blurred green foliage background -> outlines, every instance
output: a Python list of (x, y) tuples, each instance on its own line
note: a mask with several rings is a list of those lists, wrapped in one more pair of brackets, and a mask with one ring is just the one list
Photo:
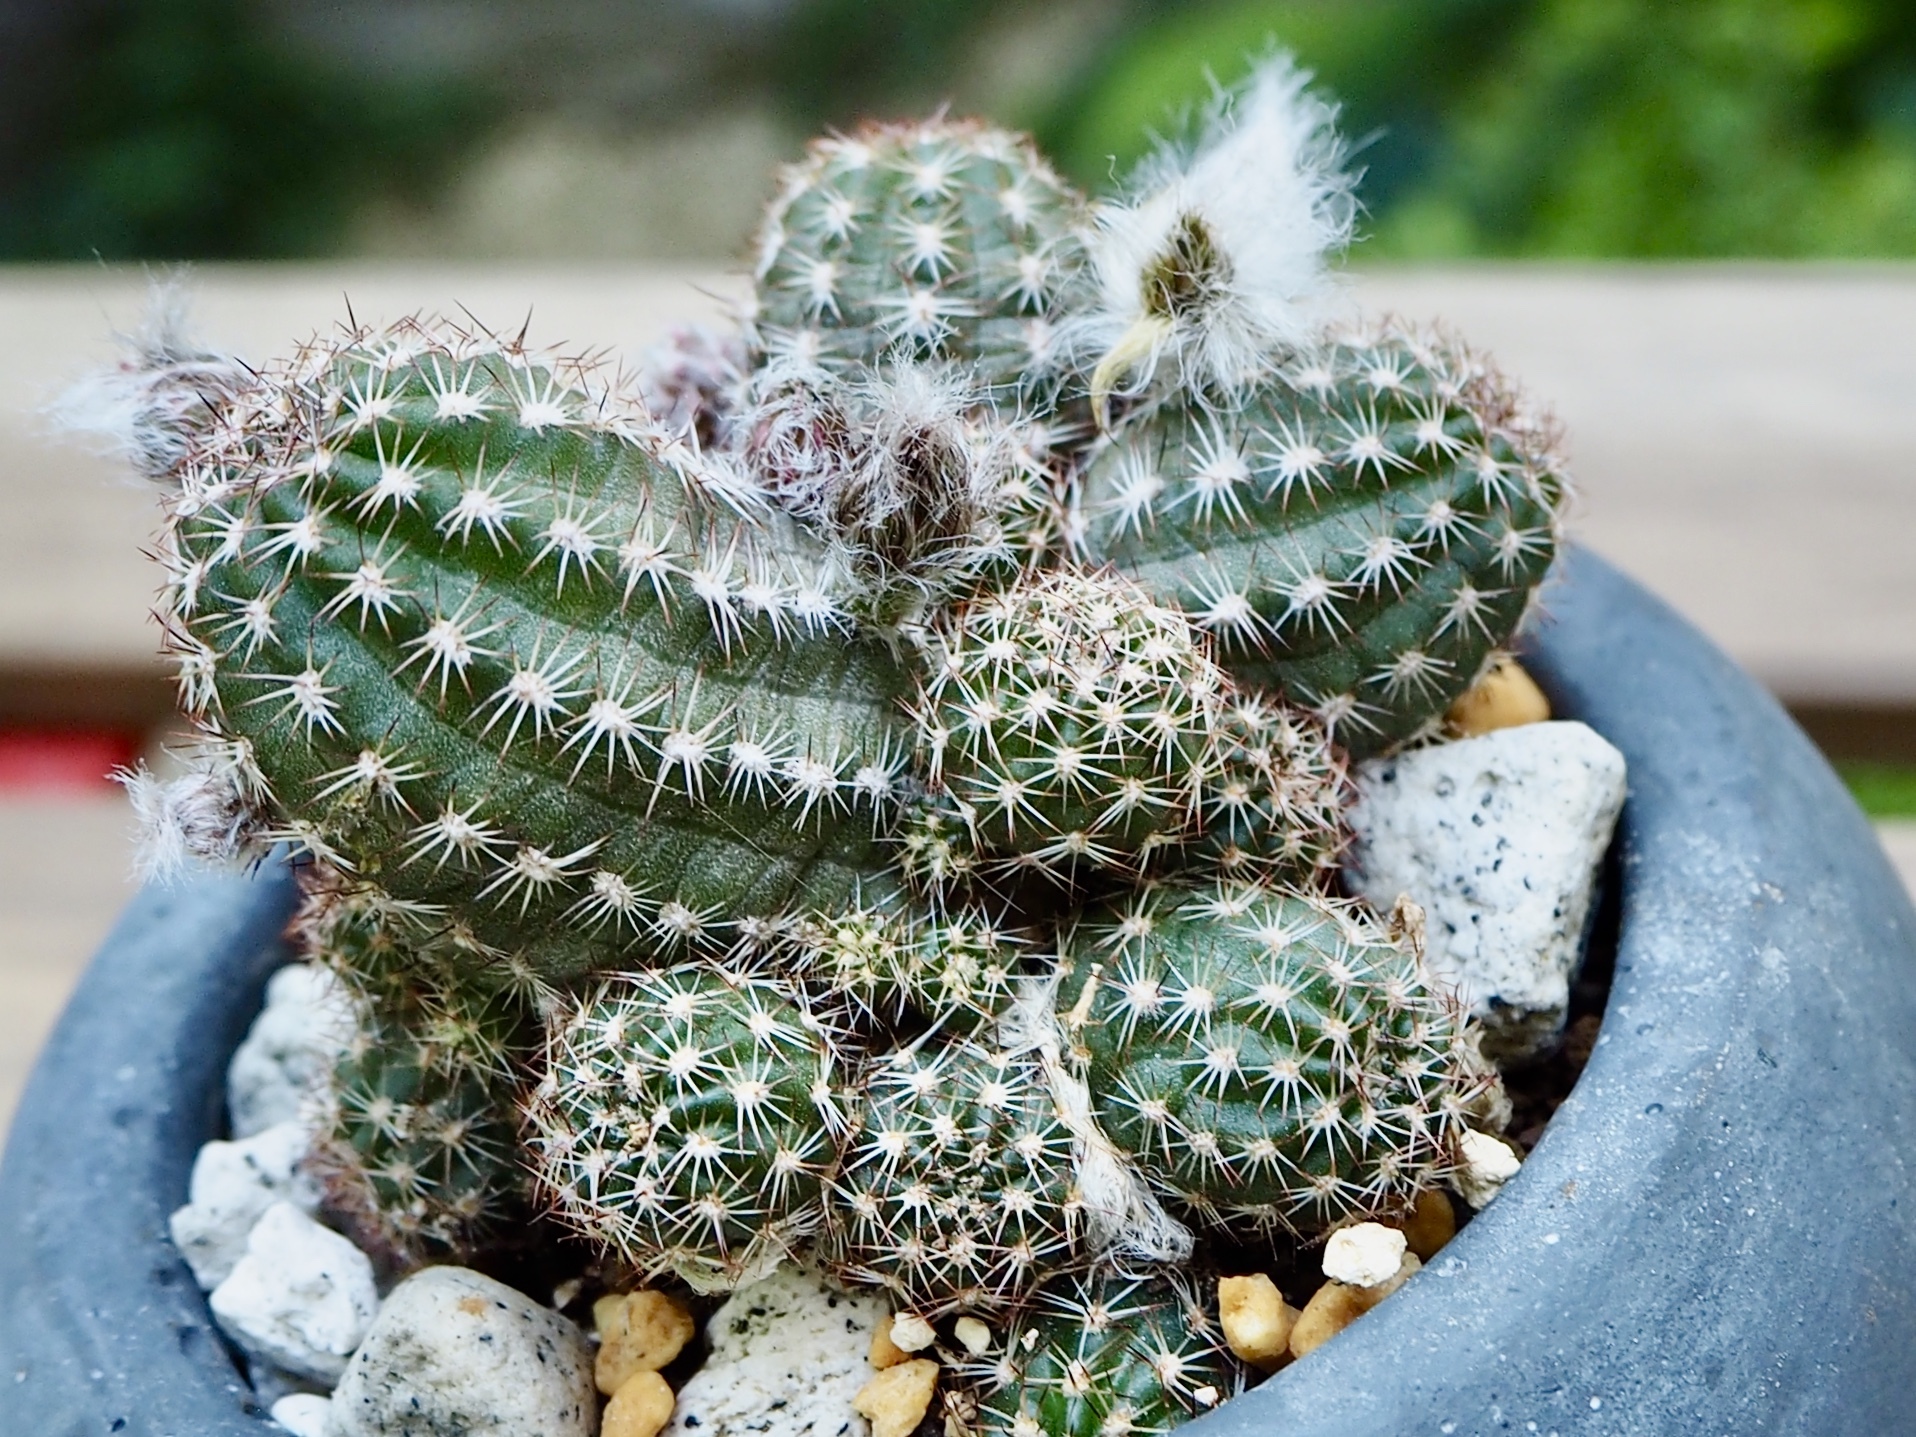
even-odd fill
[(1849, 761), (1837, 764), (1839, 773), (1865, 813), (1876, 819), (1916, 819), (1916, 765), (1887, 762)]
[[(1359, 256), (1901, 256), (1916, 253), (1916, 4), (1897, 0), (1061, 0), (1043, 5), (994, 0), (292, 0), (6, 0), (1, 19), (0, 258), (263, 257), (347, 252), (686, 253), (730, 245), (750, 212), (706, 173), (743, 155), (788, 155), (816, 127), (952, 102), (1037, 131), (1066, 169), (1093, 186), (1122, 171), (1145, 142), (1273, 42), (1293, 49), (1340, 101), (1365, 174), (1366, 236)], [(488, 239), (488, 217), (511, 211), (522, 229)], [(620, 205), (648, 208), (647, 223), (620, 224)], [(548, 211), (545, 229), (523, 230), (527, 206)], [(486, 186), (518, 196), (487, 205)]]
[(1208, 64), (1227, 82), (1243, 71), (1238, 56), (1269, 34), (1290, 45), (1344, 103), (1347, 134), (1363, 139), (1374, 251), (1403, 256), (1517, 254), (1570, 256), (1905, 255), (1916, 251), (1916, 7), (1904, 0), (1265, 0), (1165, 13), (1141, 25), (1086, 78), (1046, 131), (1075, 171), (1088, 175), (1106, 152), (1133, 153), (1122, 138), (1195, 92), (1191, 76)]
[(429, 183), (435, 167), (457, 150), (479, 98), (448, 84), (378, 84), (344, 66), (318, 63), (272, 35), (245, 0), (125, 0), (109, 7), (75, 7), (76, 22), (47, 37), (42, 61), (57, 68), (53, 83), (40, 83), (44, 113), (10, 117), (32, 137), (0, 172), (0, 255), (10, 258), (233, 258), (322, 252), (336, 242), (344, 216), (363, 195), (388, 185)]

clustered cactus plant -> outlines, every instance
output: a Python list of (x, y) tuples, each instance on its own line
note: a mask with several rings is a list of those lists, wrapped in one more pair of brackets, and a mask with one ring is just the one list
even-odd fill
[(713, 1290), (797, 1254), (922, 1316), (1007, 1316), (1028, 1339), (973, 1374), (980, 1424), (1021, 1437), (1161, 1430), (1232, 1393), (1243, 1379), (1208, 1326), (1202, 1243), (1267, 1243), (1397, 1211), (1448, 1175), (1487, 1075), (1454, 1000), (1428, 980), (1413, 929), (1335, 896), (1346, 760), (1424, 735), (1517, 631), (1555, 549), (1565, 487), (1548, 430), (1482, 360), (1441, 334), (1339, 318), (1323, 270), (1350, 227), (1350, 187), (1327, 110), (1284, 62), (1269, 62), (1121, 192), (1095, 204), (1056, 178), (1023, 137), (944, 118), (823, 139), (783, 175), (762, 232), (753, 299), (734, 336), (680, 336), (641, 380), (432, 319), (339, 333), (259, 371), (158, 341), (129, 383), (143, 463), (166, 484), (164, 627), (204, 749), (184, 780), (132, 780), (166, 852), (253, 853), (287, 842), (307, 863), (310, 948), (360, 996), (363, 1033), (336, 1072), (325, 1154), (341, 1203), (401, 1261), (480, 1247), (536, 1204), (632, 1270)]

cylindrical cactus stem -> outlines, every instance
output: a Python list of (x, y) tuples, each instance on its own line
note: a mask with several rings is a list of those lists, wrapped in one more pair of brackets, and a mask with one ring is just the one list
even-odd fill
[(1073, 968), (1060, 987), (1056, 1007), (1079, 1060), (1101, 1130), (1159, 1190), (1211, 1225), (1313, 1234), (1345, 1218), (1390, 1212), (1452, 1170), (1469, 1108), (1488, 1082), (1454, 996), (1429, 985), (1419, 952), (1355, 904), (1279, 888), (1194, 883), (1154, 885), (1080, 922), (1066, 947)]
[(593, 369), (434, 324), (322, 341), (214, 408), (175, 466), (166, 548), (172, 559), (165, 621), (182, 658), (188, 712), (231, 744), (278, 833), (301, 841), (343, 874), (559, 976), (704, 937), (726, 938), (728, 925), (841, 904), (881, 866), (874, 830), (885, 822), (904, 750), (894, 703), (908, 682), (889, 649), (856, 631), (838, 604), (830, 562), (731, 467), (670, 438)]
[(999, 1348), (965, 1369), (965, 1382), (977, 1405), (975, 1428), (983, 1437), (1110, 1437), (1114, 1434), (1163, 1434), (1243, 1391), (1246, 1372), (1225, 1344), (1218, 1324), (1214, 1277), (1162, 1268), (1068, 1274), (1052, 1280), (1009, 1324)]
[(1034, 1052), (1009, 1052), (972, 1041), (928, 1042), (875, 1059), (868, 1065), (866, 1097), (832, 1180), (819, 1255), (827, 1270), (847, 1281), (873, 1283), (888, 1289), (901, 1309), (930, 1319), (955, 1311), (990, 1313), (1017, 1301), (1048, 1276), (1077, 1262), (1086, 1219), (1075, 1176), (1072, 1133), (1058, 1112), (1043, 1062)]
[(355, 1002), (355, 1038), (336, 1062), (323, 1096), (314, 1153), (329, 1208), (366, 1248), (395, 1268), (407, 1268), (435, 1258), (462, 1259), (520, 1226), (531, 1213), (528, 1173), (516, 1137), (517, 1101), (538, 1043), (539, 1018), (528, 993), (507, 983), (482, 984), (443, 954), (419, 948), (400, 926), (365, 905), (334, 904), (307, 926), (311, 956), (341, 975)]
[(1317, 715), (1338, 743), (1361, 757), (1429, 729), (1518, 627), (1556, 551), (1566, 487), (1553, 432), (1483, 360), (1444, 338), (1387, 323), (1369, 332), (1335, 337), (1285, 364), (1228, 406), (1174, 399), (1126, 423), (1084, 476), (1081, 498), (1085, 553), (1134, 577), (1160, 601), (1177, 605), (1215, 639), (1224, 667), (1245, 685), (1272, 689)]
[(785, 983), (686, 963), (667, 970), (612, 976), (556, 1023), (548, 1040), (541, 1078), (525, 1109), (525, 1142), (557, 1217), (646, 1276), (671, 1274), (700, 1291), (724, 1290), (765, 1271), (791, 1252), (819, 1221), (823, 1183), (847, 1118), (846, 1074), (833, 1036)]
[(1153, 851), (1193, 828), (1205, 759), (1214, 737), (1225, 684), (1204, 640), (1177, 611), (1152, 601), (1136, 584), (1115, 575), (1068, 570), (1042, 572), (964, 607), (934, 634), (916, 714), (920, 750), (934, 780), (972, 824), (972, 839), (1001, 871), (1030, 870), (1066, 879), (1082, 868), (1137, 871)]
[(813, 142), (802, 160), (784, 170), (759, 236), (752, 330), (758, 357), (845, 372), (884, 360), (957, 361), (1009, 399), (1054, 389), (1061, 375), (1055, 328), (1067, 294), (1080, 281), (1083, 202), (1049, 167), (1025, 137), (974, 122), (939, 118), (906, 125), (873, 125)]

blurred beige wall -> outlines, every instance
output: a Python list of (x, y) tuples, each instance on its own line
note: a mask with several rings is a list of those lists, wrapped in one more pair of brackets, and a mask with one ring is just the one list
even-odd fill
[[(1841, 696), (1916, 704), (1916, 403), (1916, 267), (1697, 266), (1579, 268), (1487, 266), (1360, 271), (1355, 287), (1361, 303), (1448, 322), (1490, 351), (1565, 420), (1583, 497), (1580, 535), (1663, 594), (1786, 698)], [(0, 270), (0, 395), (0, 502), (15, 519), (0, 538), (0, 655), (140, 663), (152, 647), (143, 617), (153, 581), (135, 555), (150, 526), (146, 501), (111, 464), (46, 436), (32, 410), (74, 375), (111, 359), (110, 330), (139, 322), (146, 284), (140, 274), (89, 269)], [(360, 266), (208, 267), (195, 278), (203, 334), (246, 355), (265, 356), (351, 312), (364, 322), (432, 309), (530, 333), (534, 341), (596, 345), (633, 358), (670, 323), (715, 317), (742, 284), (720, 270), (625, 266)]]

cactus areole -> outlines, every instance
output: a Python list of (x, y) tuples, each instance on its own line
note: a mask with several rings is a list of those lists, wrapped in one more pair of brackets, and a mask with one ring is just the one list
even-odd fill
[[(1253, 1378), (1212, 1325), (1219, 1263), (1295, 1266), (1337, 1225), (1401, 1219), (1509, 1109), (1457, 1001), (1424, 965), (1416, 913), (1379, 914), (1337, 892), (1349, 760), (1433, 737), (1448, 706), (1511, 646), (1558, 551), (1567, 487), (1551, 426), (1481, 357), (1445, 334), (1337, 314), (1323, 272), (1349, 227), (1350, 186), (1327, 106), (1274, 60), (1111, 196), (1077, 196), (1020, 136), (945, 118), (825, 139), (783, 176), (762, 230), (753, 297), (733, 334), (677, 339), (642, 375), (430, 317), (340, 331), (253, 366), (157, 337), (117, 381), (126, 448), (163, 492), (161, 623), (200, 742), (182, 777), (128, 776), (157, 862), (292, 850), (301, 869), (300, 950), (336, 973), (358, 1009), (358, 1034), (317, 1096), (315, 1162), (331, 1216), (396, 1271), (434, 1261), (529, 1260), (569, 1239), (605, 1271), (719, 1293), (792, 1260), (885, 1294), (896, 1312), (1004, 1339), (945, 1367), (951, 1423), (1024, 1437), (1160, 1432), (1227, 1402)], [(1586, 709), (1596, 700), (1568, 663), (1558, 681)]]

